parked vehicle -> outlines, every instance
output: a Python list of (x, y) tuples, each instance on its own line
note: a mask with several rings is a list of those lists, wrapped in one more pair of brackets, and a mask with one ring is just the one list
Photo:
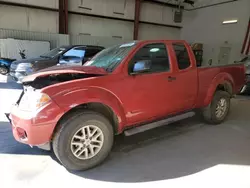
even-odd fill
[(108, 155), (112, 147), (114, 135), (123, 133), (127, 136), (190, 117), (194, 116), (196, 110), (200, 110), (207, 123), (218, 124), (224, 121), (228, 114), (230, 107), (230, 98), (239, 92), (244, 83), (244, 65), (240, 64), (212, 67), (197, 67), (194, 55), (191, 48), (185, 41), (175, 40), (157, 40), (153, 41), (138, 41), (115, 46), (104, 50), (82, 66), (68, 67), (58, 66), (38, 72), (23, 78), (24, 91), (11, 111), (11, 116), (14, 137), (19, 142), (49, 150), (51, 145), (56, 156), (67, 169), (76, 170), (84, 170), (100, 164)]
[(0, 58), (0, 74), (4, 75), (8, 74), (10, 67), (11, 63), (15, 60), (14, 59), (4, 58)]
[(28, 75), (36, 71), (53, 66), (58, 65), (56, 64), (63, 65), (67, 64), (74, 65), (81, 65), (91, 58), (96, 54), (105, 48), (98, 46), (75, 45), (72, 46), (64, 46), (54, 49), (49, 52), (44, 54), (39, 57), (35, 58), (18, 60), (13, 62), (10, 68), (10, 74), (14, 80), (21, 84), (23, 77)]
[(240, 61), (240, 63), (244, 63), (244, 64), (246, 68), (246, 73), (245, 71), (246, 77), (246, 82), (244, 86), (242, 87), (241, 92), (243, 94), (250, 94), (250, 56), (248, 56), (244, 58)]

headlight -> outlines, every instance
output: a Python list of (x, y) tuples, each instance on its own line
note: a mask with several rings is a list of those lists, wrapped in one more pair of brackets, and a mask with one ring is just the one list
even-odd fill
[(19, 104), (19, 108), (26, 111), (35, 111), (39, 109), (47, 104), (51, 101), (50, 97), (46, 94), (45, 93), (41, 93), (37, 91), (29, 91), (31, 92), (26, 92), (23, 96)]
[(28, 69), (32, 68), (33, 65), (30, 63), (21, 63), (17, 65), (17, 67), (16, 71), (26, 71)]
[(41, 93), (40, 92), (40, 96), (37, 98), (36, 103), (36, 109), (38, 109), (42, 107), (48, 103), (49, 103), (51, 99), (50, 98), (47, 94)]

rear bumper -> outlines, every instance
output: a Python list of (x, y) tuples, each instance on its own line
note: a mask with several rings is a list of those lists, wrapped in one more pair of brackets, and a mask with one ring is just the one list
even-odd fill
[(62, 112), (57, 105), (51, 103), (51, 104), (48, 105), (38, 113), (31, 118), (26, 118), (30, 116), (29, 112), (22, 111), (17, 107), (19, 106), (13, 106), (10, 115), (10, 120), (11, 122), (13, 135), (15, 139), (19, 142), (30, 145), (31, 146), (37, 146), (43, 149), (49, 149), (48, 146), (50, 143), (53, 133), (55, 127), (59, 118), (59, 117), (62, 113)]

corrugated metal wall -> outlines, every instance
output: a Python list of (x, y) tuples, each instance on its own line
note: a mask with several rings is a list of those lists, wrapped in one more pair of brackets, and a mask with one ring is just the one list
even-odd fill
[(118, 38), (104, 37), (90, 36), (78, 35), (70, 35), (70, 43), (73, 44), (77, 44), (94, 45), (98, 45), (102, 46), (107, 47), (117, 44), (123, 43), (128, 41), (129, 40), (116, 39)]
[(18, 30), (4, 29), (0, 29), (0, 39), (12, 38), (16, 39), (25, 40), (42, 41), (46, 41), (50, 42), (50, 45), (51, 49), (52, 49), (59, 46), (72, 44), (72, 45), (76, 44), (93, 45), (98, 45), (106, 47), (125, 42), (129, 41), (128, 40), (118, 39), (120, 38), (102, 37), (93, 36), (75, 35), (66, 35), (49, 33), (37, 32), (24, 31)]
[(35, 32), (16, 30), (4, 29), (0, 29), (0, 39), (12, 38), (16, 39), (25, 40), (42, 41), (46, 41), (50, 42), (50, 47), (53, 48), (63, 45), (68, 45), (69, 43), (69, 36), (67, 35), (57, 34), (49, 33)]

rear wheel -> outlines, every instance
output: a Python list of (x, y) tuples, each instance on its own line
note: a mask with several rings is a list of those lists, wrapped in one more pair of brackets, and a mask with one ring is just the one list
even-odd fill
[(4, 66), (0, 66), (0, 74), (5, 75), (8, 73), (8, 68)]
[(202, 114), (205, 120), (206, 121), (211, 124), (219, 124), (223, 122), (226, 118), (229, 112), (230, 108), (230, 95), (228, 92), (224, 91), (216, 91), (216, 92), (212, 101), (210, 105), (203, 109), (202, 110)]
[(70, 170), (85, 170), (93, 167), (101, 163), (108, 155), (112, 147), (113, 143), (113, 129), (109, 121), (103, 116), (95, 112), (88, 111), (84, 111), (84, 112), (73, 114), (70, 119), (60, 124), (56, 132), (52, 143), (54, 152), (57, 157), (66, 168)]

